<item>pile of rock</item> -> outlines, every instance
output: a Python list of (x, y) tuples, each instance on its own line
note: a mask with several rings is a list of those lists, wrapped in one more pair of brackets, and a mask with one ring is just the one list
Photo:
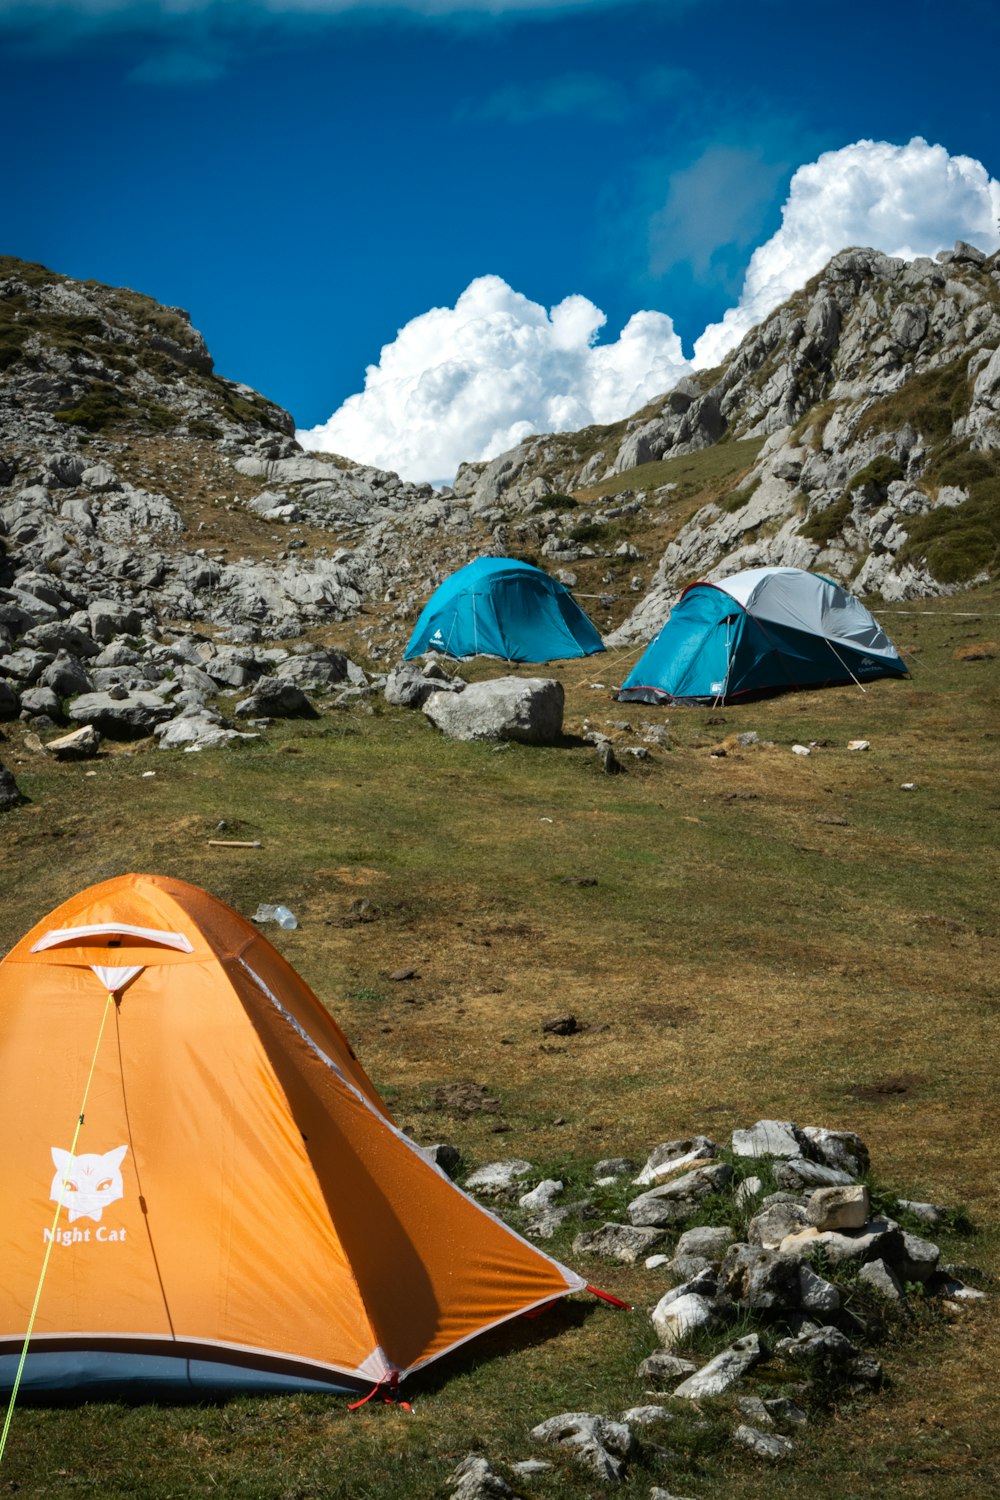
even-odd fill
[[(253, 736), (269, 719), (315, 715), (307, 693), (332, 698), (337, 705), (348, 706), (381, 687), (342, 652), (301, 643), (292, 649), (235, 645), (191, 632), (161, 630), (138, 611), (113, 599), (95, 598), (77, 608), (72, 594), (61, 581), (20, 577), (17, 589), (0, 589), (0, 719), (21, 719), (37, 734), (75, 724), (88, 732), (58, 736), (40, 746), (62, 759), (97, 753), (102, 737), (125, 741), (155, 734), (161, 748), (202, 749)], [(227, 718), (218, 701), (235, 697)]]
[[(701, 1134), (663, 1143), (650, 1152), (639, 1174), (627, 1158), (602, 1161), (595, 1166), (595, 1189), (643, 1188), (625, 1202), (624, 1220), (581, 1231), (572, 1242), (573, 1257), (598, 1256), (669, 1273), (673, 1281), (648, 1314), (659, 1346), (638, 1365), (638, 1380), (671, 1403), (629, 1408), (616, 1417), (584, 1412), (559, 1413), (531, 1429), (532, 1443), (555, 1445), (606, 1483), (620, 1483), (633, 1460), (672, 1456), (649, 1440), (646, 1427), (671, 1420), (694, 1403), (732, 1393), (737, 1421), (731, 1442), (773, 1462), (793, 1456), (795, 1431), (808, 1421), (807, 1406), (843, 1393), (869, 1393), (883, 1385), (883, 1369), (869, 1346), (881, 1337), (894, 1308), (905, 1315), (912, 1287), (925, 1296), (969, 1301), (986, 1295), (973, 1284), (983, 1273), (942, 1265), (940, 1247), (884, 1211), (873, 1212), (868, 1184), (869, 1152), (856, 1133), (766, 1119), (734, 1132), (725, 1148)], [(564, 1183), (550, 1178), (533, 1184), (531, 1163), (514, 1160), (489, 1164), (467, 1178), (467, 1189), (524, 1216), (518, 1223), (533, 1238), (549, 1238), (572, 1217), (594, 1217), (592, 1196), (563, 1205)], [(946, 1226), (951, 1212), (940, 1205), (897, 1199), (893, 1209), (905, 1222)], [(721, 1341), (712, 1357), (696, 1362), (684, 1354), (707, 1338)], [(753, 1371), (756, 1390), (742, 1395), (739, 1387)], [(462, 1489), (462, 1497), (507, 1491)]]

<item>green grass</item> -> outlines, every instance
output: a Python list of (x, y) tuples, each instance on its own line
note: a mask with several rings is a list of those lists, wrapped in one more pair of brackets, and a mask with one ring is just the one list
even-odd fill
[[(996, 633), (1000, 594), (986, 591), (881, 612), (882, 623), (914, 660), (914, 679), (788, 696), (715, 713), (614, 704), (577, 662), (551, 669), (567, 685), (567, 743), (548, 750), (446, 742), (418, 714), (386, 709), (370, 717), (329, 710), (316, 722), (276, 724), (259, 743), (193, 756), (122, 746), (87, 767), (51, 764), (25, 748), (20, 725), (6, 725), (3, 754), (32, 803), (0, 819), (0, 942), (5, 950), (51, 907), (86, 885), (133, 868), (192, 879), (247, 914), (261, 901), (285, 901), (300, 919), (298, 930), (267, 932), (334, 1012), (398, 1117), (421, 1141), (454, 1140), (469, 1164), (520, 1155), (581, 1193), (598, 1156), (642, 1157), (657, 1141), (701, 1131), (724, 1143), (733, 1128), (769, 1116), (856, 1130), (870, 1146), (878, 1193), (966, 1206), (947, 1231), (948, 1254), (995, 1271), (1000, 1263), (995, 1184), (999, 924), (994, 900), (1000, 660), (956, 661), (956, 650)], [(251, 1399), (201, 1406), (99, 1404), (18, 1409), (0, 1479), (22, 1496), (198, 1496), (437, 1500), (453, 1463), (478, 1444), (498, 1466), (533, 1454), (527, 1429), (563, 1409), (616, 1412), (645, 1398), (635, 1367), (656, 1342), (645, 1313), (668, 1283), (656, 1274), (592, 1260), (580, 1270), (637, 1305), (629, 1315), (576, 1298), (545, 1317), (478, 1340), (412, 1385), (413, 1413), (314, 1397)], [(959, 1500), (994, 1487), (1000, 1404), (994, 1379), (1000, 1321), (995, 1298), (950, 1322), (925, 1307), (910, 1329), (890, 1327), (878, 1350), (893, 1383), (887, 1393), (819, 1412), (779, 1474), (728, 1445), (735, 1405), (726, 1400), (667, 1424), (658, 1439), (680, 1458), (640, 1465), (619, 1493), (636, 1500), (655, 1483), (698, 1500), (832, 1499)], [(578, 735), (585, 717), (629, 745), (644, 722), (669, 723), (675, 747), (610, 779)], [(561, 1458), (531, 1490), (543, 1500), (584, 1500), (600, 1488)], [(498, 1108), (460, 1110), (446, 1090), (455, 1083), (481, 1088)], [(549, 1038), (541, 1022), (569, 1010), (581, 1021), (578, 1036)], [(621, 1217), (627, 1183), (594, 1198), (599, 1216)], [(210, 849), (219, 821), (260, 850)], [(734, 736), (751, 729), (771, 744), (741, 750)], [(551, 1245), (571, 1265), (572, 1225)], [(347, 921), (359, 898), (370, 900), (370, 922)], [(819, 743), (808, 760), (791, 756), (794, 741)], [(495, 676), (496, 663), (474, 662), (464, 675)], [(878, 1091), (888, 1076), (908, 1079), (903, 1092)], [(389, 976), (406, 965), (419, 977), (400, 985)], [(845, 750), (855, 737), (872, 741), (866, 754)], [(746, 1388), (766, 1389), (768, 1366)]]
[(650, 490), (671, 483), (678, 485), (676, 500), (698, 497), (714, 498), (729, 488), (729, 483), (744, 476), (753, 465), (763, 445), (763, 439), (752, 439), (712, 445), (695, 453), (644, 464), (614, 476), (598, 485), (580, 492), (582, 498), (592, 501), (620, 493), (623, 489)]

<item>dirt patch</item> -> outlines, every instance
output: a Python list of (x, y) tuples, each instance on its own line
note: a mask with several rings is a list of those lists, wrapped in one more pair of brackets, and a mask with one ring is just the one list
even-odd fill
[(862, 1102), (883, 1102), (892, 1098), (906, 1096), (919, 1089), (925, 1080), (922, 1076), (910, 1074), (884, 1076), (868, 1084), (853, 1084), (847, 1089), (848, 1096)]
[(496, 1114), (500, 1108), (500, 1102), (498, 1098), (491, 1096), (484, 1085), (469, 1081), (458, 1081), (435, 1088), (433, 1095), (433, 1106), (436, 1110), (463, 1118), (476, 1114)]

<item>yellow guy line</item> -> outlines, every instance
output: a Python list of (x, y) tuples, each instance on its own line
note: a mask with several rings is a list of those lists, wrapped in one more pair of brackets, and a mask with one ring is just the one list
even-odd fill
[(102, 1017), (96, 1045), (92, 1059), (65, 1172), (60, 1186), (56, 1209), (35, 1294), (34, 1300), (0, 1439), (0, 1462), (2, 1462), (30, 1342), (46, 1276), (59, 1218), (63, 1207), (63, 1198), (80, 1132), (84, 1122), (87, 1101), (95, 1070), (97, 1057), (107, 1018), (115, 996), (109, 992)]

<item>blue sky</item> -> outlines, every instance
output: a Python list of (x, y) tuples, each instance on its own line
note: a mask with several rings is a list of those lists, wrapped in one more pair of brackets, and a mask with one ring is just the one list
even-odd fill
[(688, 356), (698, 335), (738, 301), (752, 251), (778, 232), (795, 169), (865, 139), (903, 145), (915, 136), (982, 163), (990, 177), (1000, 164), (995, 92), (1000, 16), (992, 4), (958, 0), (947, 12), (923, 0), (875, 5), (714, 0), (558, 0), (549, 4), (427, 0), (386, 8), (352, 0), (0, 0), (0, 105), (6, 154), (0, 249), (77, 277), (124, 284), (189, 310), (225, 376), (246, 381), (290, 409), (302, 428), (321, 423), (364, 385), (366, 369), (403, 326), (433, 308), (453, 308), (470, 284), (489, 276), (542, 310), (578, 295), (607, 316), (587, 340), (612, 341), (639, 309), (668, 314)]

